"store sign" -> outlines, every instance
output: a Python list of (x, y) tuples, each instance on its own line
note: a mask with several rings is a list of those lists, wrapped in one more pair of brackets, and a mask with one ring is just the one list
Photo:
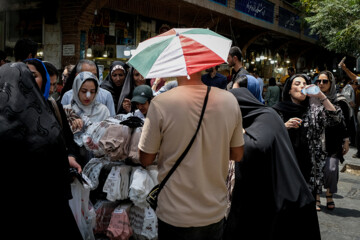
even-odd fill
[(75, 44), (66, 44), (68, 45), (63, 45), (63, 56), (74, 56), (75, 54)]
[(279, 26), (283, 27), (290, 30), (300, 33), (300, 27), (299, 16), (294, 13), (287, 10), (281, 7), (279, 7)]
[(268, 22), (273, 23), (274, 15), (274, 4), (265, 0), (235, 0), (235, 9), (239, 11), (254, 17)]

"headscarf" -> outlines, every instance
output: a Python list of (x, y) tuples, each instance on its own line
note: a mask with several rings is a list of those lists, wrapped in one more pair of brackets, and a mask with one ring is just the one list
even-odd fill
[[(284, 86), (282, 95), (283, 99), (283, 101), (278, 103), (271, 107), (275, 108), (274, 109), (283, 113), (288, 113), (289, 116), (294, 117), (302, 118), (303, 114), (306, 112), (307, 108), (309, 105), (309, 97), (305, 97), (307, 98), (299, 104), (293, 103), (290, 95), (289, 92), (291, 90), (292, 84), (294, 79), (298, 77), (305, 79), (306, 83), (306, 84), (310, 84), (310, 79), (306, 76), (308, 75), (301, 74), (297, 74), (295, 75), (294, 75), (286, 81)], [(289, 117), (284, 116), (286, 121), (287, 121)]]
[(41, 92), (42, 92), (45, 99), (48, 99), (49, 95), (50, 87), (50, 76), (44, 64), (41, 60), (34, 58), (30, 58), (32, 59), (28, 59), (24, 60), (24, 63), (28, 63), (29, 64), (34, 65), (38, 72), (41, 74), (42, 78), (42, 83)]
[[(124, 88), (126, 79), (128, 66), (123, 62), (121, 61), (114, 61), (111, 65), (108, 74), (101, 84), (101, 87), (109, 91), (112, 95), (115, 106), (116, 112), (119, 112), (117, 111), (119, 108), (119, 104), (118, 104), (121, 93)], [(116, 69), (122, 69), (124, 70), (125, 78), (123, 86), (119, 87), (114, 84), (111, 77), (111, 73), (112, 73), (114, 69), (118, 68)]]
[(250, 92), (262, 103), (264, 104), (264, 101), (261, 95), (261, 92), (259, 83), (257, 79), (251, 75), (246, 75), (248, 79), (247, 87)]
[[(72, 89), (74, 94), (73, 93), (73, 98), (71, 102), (71, 107), (75, 112), (79, 116), (87, 116), (91, 122), (98, 122), (104, 120), (109, 116), (109, 112), (105, 105), (100, 103), (96, 102), (96, 97), (99, 91), (99, 85), (97, 77), (90, 72), (80, 72), (74, 80)], [(79, 98), (78, 94), (83, 84), (86, 80), (90, 80), (95, 83), (96, 93), (93, 100), (90, 104), (86, 106), (82, 104)]]
[(326, 97), (332, 102), (337, 98), (336, 85), (335, 79), (333, 75), (330, 71), (325, 70), (325, 71), (320, 72), (319, 75), (324, 74), (328, 77), (329, 81), (329, 82), (331, 85), (328, 93), (325, 93)]
[(264, 101), (261, 95), (261, 92), (259, 83), (257, 79), (251, 75), (247, 74), (245, 75), (241, 75), (236, 79), (237, 83), (238, 81), (241, 88), (242, 84), (243, 86), (247, 86), (247, 88), (255, 97), (259, 101), (264, 104)]
[(118, 114), (122, 112), (122, 103), (125, 98), (127, 98), (131, 99), (132, 97), (132, 93), (135, 87), (133, 76), (134, 68), (132, 67), (131, 66), (126, 76), (122, 90), (118, 101), (116, 112)]
[[(61, 101), (64, 94), (68, 91), (72, 89), (72, 86), (77, 73), (77, 69), (79, 64), (81, 60), (73, 67), (73, 68), (71, 72), (70, 72), (65, 84), (61, 91), (60, 96), (60, 101)], [(99, 69), (98, 65), (94, 62), (97, 69), (97, 75), (96, 75), (99, 80)], [(92, 60), (87, 60), (90, 61)]]

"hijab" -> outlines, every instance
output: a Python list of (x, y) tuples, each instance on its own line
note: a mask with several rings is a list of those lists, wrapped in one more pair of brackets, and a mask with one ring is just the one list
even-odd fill
[[(73, 68), (71, 72), (70, 72), (65, 84), (61, 91), (60, 97), (60, 101), (61, 101), (64, 94), (68, 91), (72, 89), (72, 86), (78, 70), (77, 69), (79, 64), (82, 64), (82, 62), (86, 63), (92, 60), (82, 59), (84, 60), (80, 60)], [(99, 80), (99, 69), (98, 65), (94, 62), (97, 69), (97, 75), (96, 75)]]
[(118, 101), (117, 108), (116, 110), (117, 114), (121, 113), (123, 108), (122, 107), (122, 103), (125, 98), (127, 98), (131, 99), (132, 97), (132, 93), (135, 87), (135, 85), (133, 77), (134, 68), (132, 67), (131, 66), (126, 76), (122, 90)]
[(264, 101), (261, 95), (261, 92), (259, 82), (256, 78), (251, 75), (247, 75), (248, 82), (247, 83), (247, 87), (250, 92), (262, 103), (264, 104)]
[(331, 85), (328, 93), (325, 93), (326, 97), (332, 102), (334, 102), (336, 100), (337, 96), (336, 88), (336, 84), (334, 76), (330, 71), (325, 70), (325, 71), (320, 72), (319, 77), (321, 74), (325, 74), (328, 78)]
[[(116, 113), (120, 107), (118, 102), (123, 89), (124, 89), (125, 85), (125, 82), (127, 74), (127, 66), (124, 62), (120, 61), (114, 61), (111, 65), (108, 74), (101, 84), (101, 87), (109, 91), (112, 95), (115, 106)], [(113, 71), (117, 70), (118, 69), (124, 70), (125, 78), (123, 86), (117, 87), (112, 80), (111, 76)]]
[[(303, 74), (298, 74), (294, 75), (286, 81), (284, 86), (282, 96), (284, 101), (276, 103), (274, 106), (271, 106), (276, 110), (283, 113), (285, 115), (289, 114), (290, 115), (288, 116), (301, 118), (306, 111), (308, 106), (309, 106), (309, 99), (308, 97), (303, 101), (299, 104), (292, 102), (289, 92), (291, 90), (292, 84), (294, 79), (298, 77), (305, 79), (306, 83), (306, 84), (310, 84), (310, 80), (308, 76)], [(287, 121), (289, 117), (284, 117), (287, 119), (283, 119)]]
[[(91, 122), (98, 122), (104, 120), (109, 117), (109, 112), (105, 105), (100, 103), (96, 102), (96, 97), (99, 92), (99, 85), (97, 77), (90, 72), (81, 72), (75, 77), (72, 89), (74, 93), (73, 98), (71, 102), (71, 107), (75, 112), (79, 116), (87, 116)], [(78, 95), (81, 88), (84, 82), (89, 80), (94, 82), (96, 89), (96, 93), (93, 100), (90, 104), (86, 106), (82, 104), (80, 100)]]
[(36, 70), (41, 74), (42, 78), (42, 83), (41, 92), (42, 92), (45, 99), (48, 99), (49, 95), (50, 87), (50, 76), (44, 64), (41, 60), (34, 58), (30, 58), (32, 59), (28, 59), (24, 60), (24, 63), (27, 63), (35, 66)]

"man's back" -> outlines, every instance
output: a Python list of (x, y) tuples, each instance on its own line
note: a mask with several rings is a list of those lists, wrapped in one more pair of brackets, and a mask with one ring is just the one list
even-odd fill
[(212, 79), (211, 74), (206, 74), (202, 75), (201, 79), (204, 84), (208, 86), (212, 86), (217, 87), (221, 89), (226, 89), (227, 83), (227, 78), (223, 75), (217, 72), (215, 76)]
[[(241, 114), (236, 100), (232, 94), (217, 88), (211, 88), (208, 101), (201, 127), (191, 148), (186, 156), (170, 178), (160, 194), (157, 215), (161, 220), (178, 227), (192, 227), (203, 226), (220, 221), (225, 216), (227, 191), (225, 181), (227, 176), (230, 147), (238, 147), (243, 145)], [(149, 153), (156, 153), (159, 149), (158, 162), (159, 175), (157, 179), (162, 180), (185, 149), (195, 132), (203, 105), (207, 87), (203, 85), (191, 85), (187, 86), (179, 86), (156, 97), (152, 100), (143, 129), (142, 137), (139, 144), (140, 150)]]

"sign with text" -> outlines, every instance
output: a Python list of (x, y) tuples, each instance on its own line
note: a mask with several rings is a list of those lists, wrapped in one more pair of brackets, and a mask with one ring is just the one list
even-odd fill
[(65, 44), (67, 45), (63, 45), (63, 56), (74, 56), (75, 54), (75, 44)]
[(299, 16), (292, 12), (284, 8), (280, 7), (279, 8), (279, 26), (283, 27), (290, 30), (300, 33), (301, 29), (300, 27)]
[(235, 0), (235, 9), (239, 11), (254, 17), (268, 22), (273, 23), (274, 15), (274, 3), (264, 0)]

